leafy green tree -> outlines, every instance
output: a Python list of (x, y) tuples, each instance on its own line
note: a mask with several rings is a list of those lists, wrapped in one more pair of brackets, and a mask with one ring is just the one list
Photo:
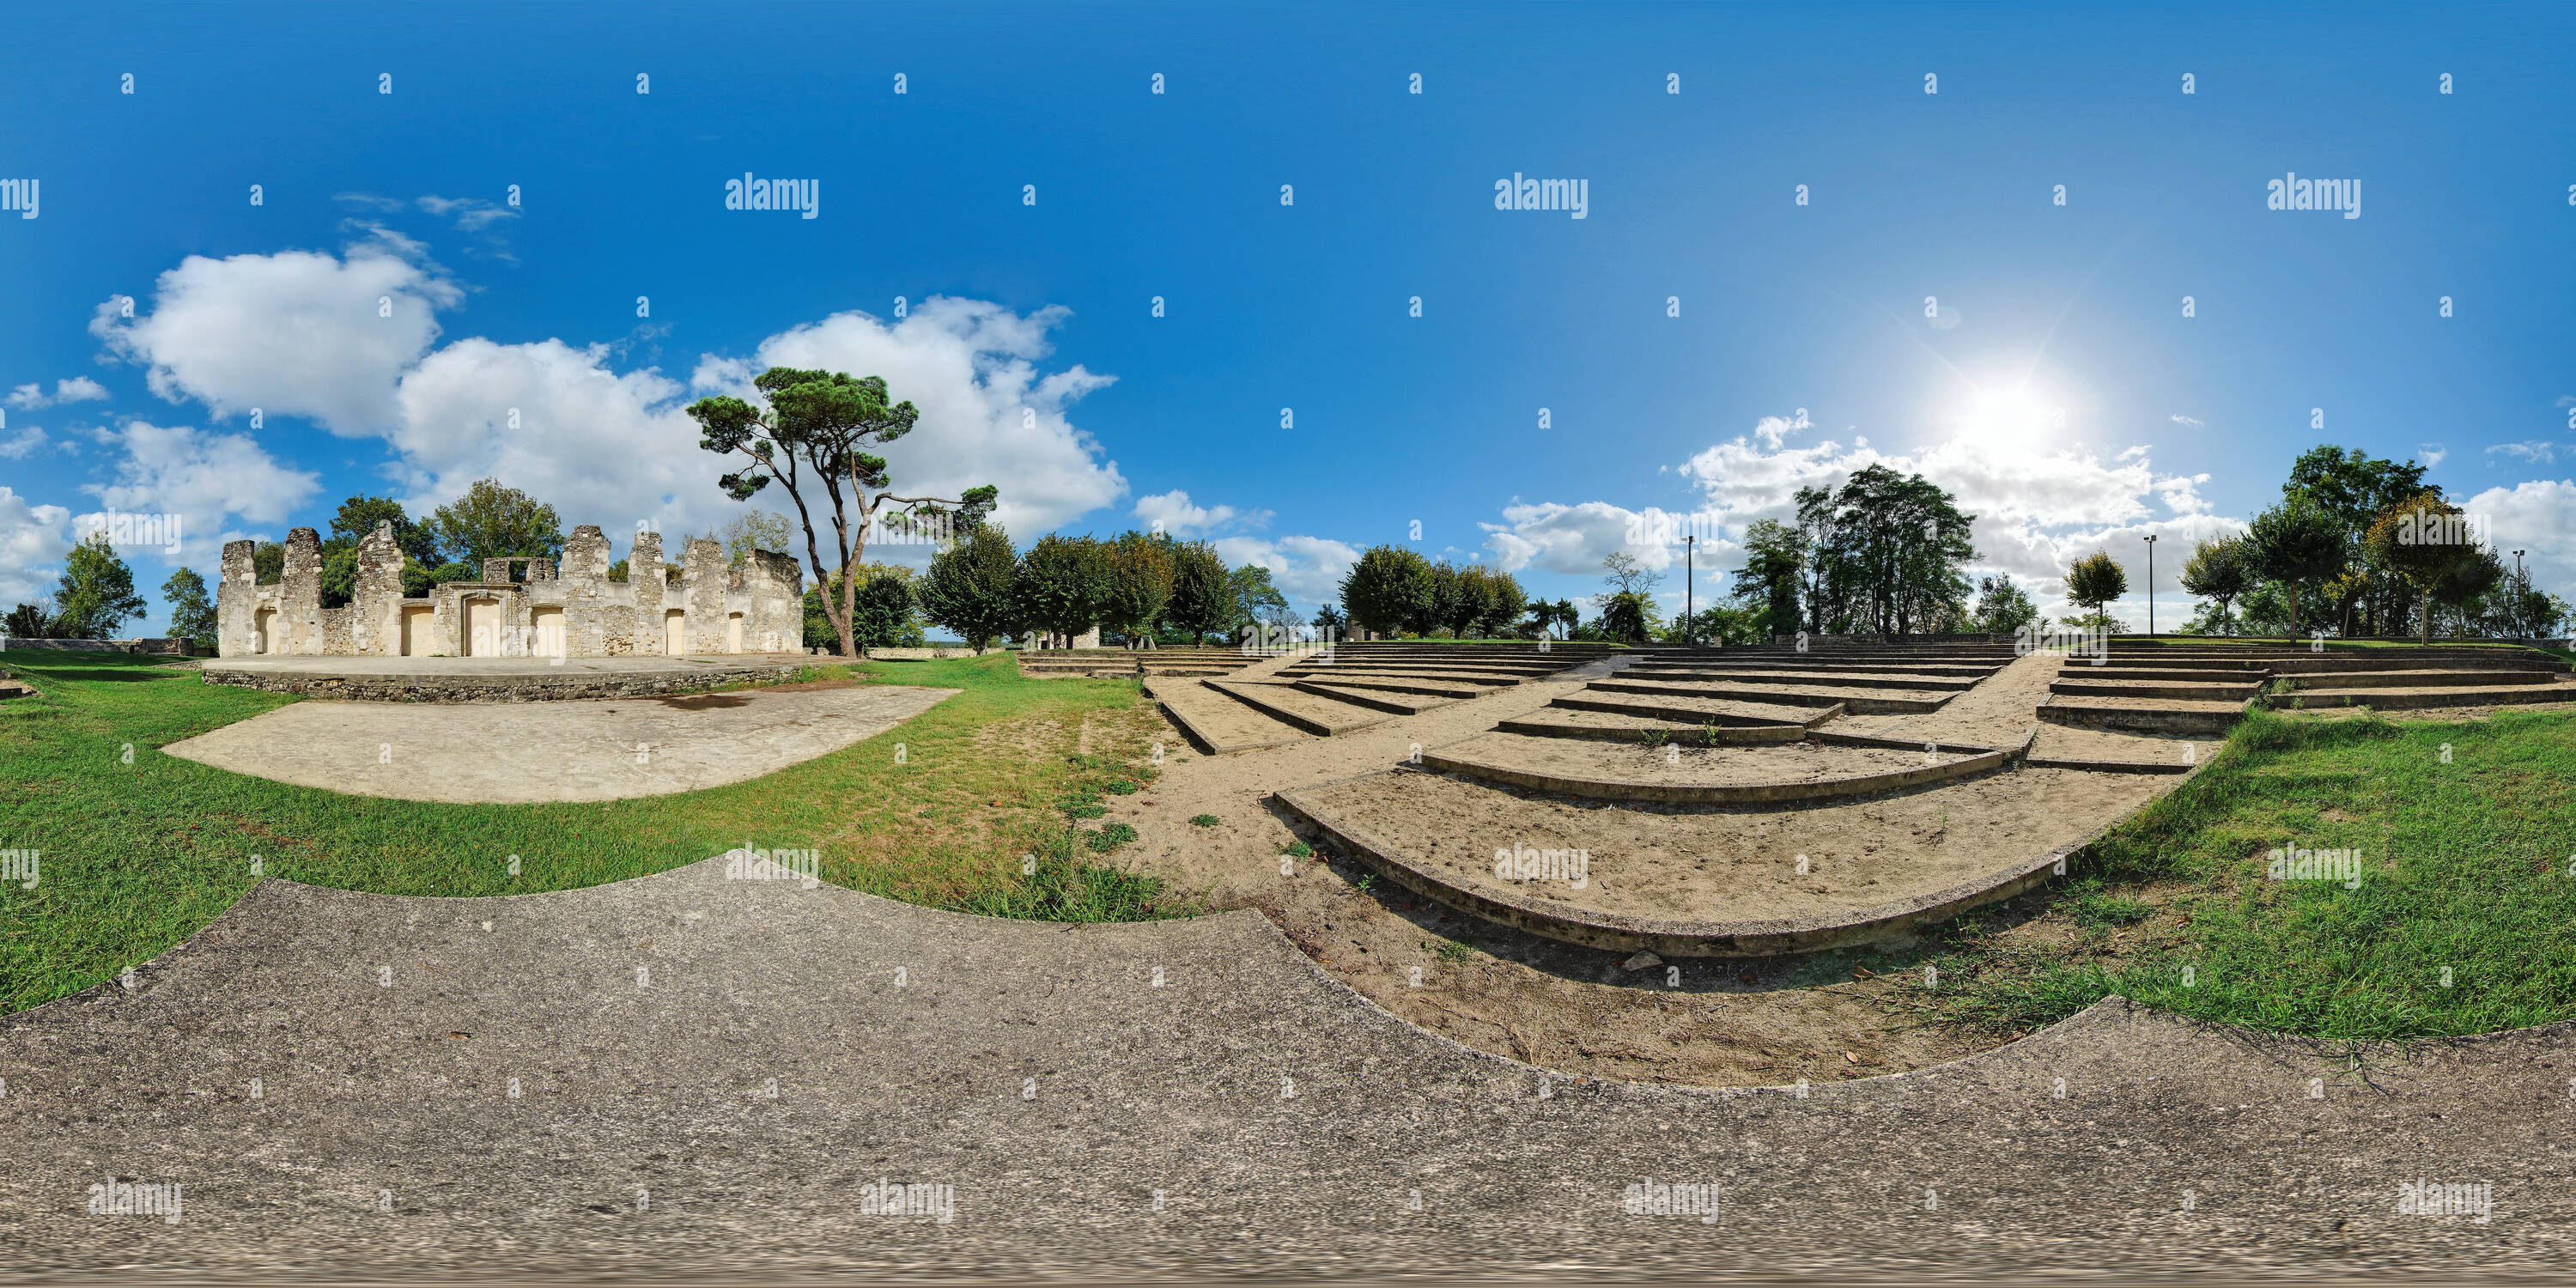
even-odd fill
[(714, 539), (724, 546), (730, 568), (739, 569), (747, 565), (751, 551), (758, 549), (782, 554), (788, 551), (794, 535), (792, 524), (784, 514), (764, 509), (753, 509), (730, 517), (717, 530)]
[(1321, 631), (1336, 635), (1346, 629), (1347, 620), (1340, 608), (1333, 604), (1328, 603), (1320, 606), (1311, 623)]
[(144, 613), (147, 602), (135, 592), (132, 570), (115, 554), (107, 532), (97, 529), (70, 551), (59, 587), (54, 596), (60, 637), (102, 639), (111, 637), (124, 620)]
[(1598, 629), (1602, 637), (1626, 643), (1642, 643), (1655, 634), (1660, 624), (1660, 611), (1644, 592), (1614, 591), (1600, 597), (1602, 608)]
[(1492, 619), (1499, 607), (1499, 590), (1481, 564), (1453, 566), (1444, 561), (1435, 566), (1436, 625), (1447, 628), (1454, 638), (1468, 638), (1475, 634), (1476, 624)]
[(439, 535), (433, 525), (413, 522), (398, 501), (388, 498), (360, 495), (344, 499), (329, 526), (330, 537), (354, 545), (373, 532), (379, 522), (390, 523), (396, 544), (408, 558), (429, 567), (442, 562)]
[(1961, 568), (1977, 557), (1970, 537), (1974, 516), (1960, 511), (1949, 493), (1920, 475), (1904, 476), (1880, 464), (1856, 472), (1834, 493), (1811, 487), (1797, 493), (1799, 530), (1807, 551), (1806, 607), (1811, 629), (1820, 632), (1868, 631), (1887, 636), (1946, 631), (1967, 619), (1970, 585)]
[(1113, 572), (1100, 543), (1089, 537), (1071, 538), (1051, 534), (1042, 538), (1021, 557), (1015, 580), (1017, 616), (1024, 625), (1070, 639), (1086, 632), (1101, 621), (1113, 591)]
[(216, 611), (202, 576), (193, 569), (182, 566), (174, 571), (161, 588), (161, 596), (170, 609), (170, 635), (201, 647), (215, 647), (218, 642)]
[[(785, 487), (803, 525), (813, 577), (819, 585), (835, 571), (862, 563), (871, 524), (953, 516), (959, 533), (979, 525), (997, 502), (998, 490), (990, 485), (967, 489), (955, 499), (892, 494), (888, 460), (869, 451), (909, 434), (919, 418), (911, 402), (892, 403), (883, 377), (857, 378), (842, 372), (771, 367), (753, 380), (763, 407), (729, 396), (700, 399), (685, 410), (702, 428), (701, 448), (722, 455), (742, 454), (752, 465), (718, 480), (729, 497), (746, 502), (775, 479)], [(839, 598), (824, 600), (846, 658), (858, 656), (852, 618), (857, 580), (846, 579)], [(829, 521), (837, 558), (827, 564), (818, 535), (818, 522)], [(816, 513), (823, 501), (829, 504), (828, 520)]]
[(2185, 564), (2179, 581), (2186, 592), (2215, 604), (2216, 612), (2210, 621), (2222, 626), (2229, 620), (2230, 605), (2246, 593), (2252, 580), (2251, 558), (2247, 545), (2241, 537), (2222, 537), (2201, 541)]
[(1228, 629), (1236, 609), (1228, 569), (1211, 544), (1203, 541), (1179, 545), (1174, 551), (1173, 590), (1162, 617), (1174, 635), (1186, 635), (1194, 645), (1203, 644), (1206, 633)]
[(1008, 537), (999, 525), (984, 522), (967, 531), (933, 557), (917, 594), (930, 621), (954, 632), (980, 655), (997, 639), (1011, 634), (1014, 628), (1015, 581), (1018, 558)]
[(274, 585), (282, 583), (284, 548), (281, 542), (267, 541), (256, 544), (253, 554), (254, 582), (259, 585)]
[(879, 567), (866, 570), (862, 587), (854, 597), (853, 636), (862, 649), (898, 646), (921, 635), (913, 620), (915, 601), (908, 579), (896, 570)]
[(1800, 578), (1807, 561), (1807, 537), (1798, 527), (1766, 518), (1748, 526), (1745, 535), (1746, 563), (1734, 575), (1733, 590), (1738, 596), (1757, 595), (1766, 603), (1768, 622), (1793, 624), (1799, 620)]
[(1172, 595), (1178, 544), (1169, 534), (1130, 530), (1117, 536), (1106, 548), (1112, 579), (1111, 592), (1103, 613), (1103, 624), (1127, 637), (1131, 647), (1143, 646), (1160, 620)]
[(1489, 566), (1482, 571), (1487, 584), (1486, 609), (1471, 628), (1481, 637), (1500, 637), (1510, 633), (1527, 608), (1528, 602), (1525, 590), (1510, 573)]
[(2125, 595), (2128, 584), (2124, 568), (2103, 550), (2075, 559), (2067, 575), (2067, 594), (2071, 601), (2090, 610), (2093, 616), (2103, 615), (2106, 604)]
[(1989, 575), (1979, 582), (1980, 595), (1975, 608), (1975, 630), (1995, 634), (2012, 634), (2037, 621), (2042, 614), (2029, 596), (2008, 578)]
[(2367, 557), (2366, 544), (2369, 528), (2387, 511), (2425, 492), (2440, 493), (2439, 487), (2424, 483), (2425, 465), (2370, 457), (2362, 450), (2321, 445), (2301, 455), (2293, 465), (2283, 488), (2284, 496), (2304, 491), (2335, 520), (2345, 547), (2343, 563), (2359, 574), (2359, 587), (2349, 582), (2340, 587), (2346, 615), (2356, 605), (2365, 619), (2381, 630), (2405, 619), (2421, 593), (2397, 570), (2373, 564)]
[(2345, 566), (2346, 539), (2340, 521), (2304, 491), (2298, 491), (2254, 517), (2245, 538), (2252, 565), (2261, 575), (2283, 583), (2287, 596), (2287, 633), (2294, 638), (2300, 630), (2299, 593), (2300, 583), (2332, 577)]
[(56, 638), (58, 627), (50, 596), (40, 595), (35, 603), (18, 603), (0, 621), (0, 635), (29, 639)]
[(1274, 586), (1269, 569), (1263, 565), (1246, 563), (1228, 573), (1228, 592), (1233, 608), (1229, 629), (1239, 634), (1248, 628), (1267, 625), (1283, 632), (1293, 623), (1287, 600)]
[(1340, 602), (1353, 626), (1378, 634), (1393, 633), (1429, 616), (1434, 604), (1434, 578), (1430, 562), (1414, 551), (1389, 544), (1369, 548), (1345, 575), (1339, 587)]
[(1609, 594), (1639, 594), (1650, 595), (1663, 581), (1664, 573), (1645, 568), (1634, 556), (1623, 550), (1606, 556), (1603, 563), (1605, 581), (1610, 585)]
[(459, 561), (478, 568), (489, 558), (559, 558), (565, 541), (556, 509), (517, 488), (505, 486), (492, 479), (475, 481), (462, 498), (434, 510), (430, 522), (442, 547)]

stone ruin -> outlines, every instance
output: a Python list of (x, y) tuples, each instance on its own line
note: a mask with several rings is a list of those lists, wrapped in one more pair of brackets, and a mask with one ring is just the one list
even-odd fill
[[(609, 581), (610, 544), (598, 526), (578, 526), (565, 544), (561, 563), (543, 558), (497, 558), (484, 560), (481, 580), (437, 584), (425, 598), (404, 598), (401, 581), (404, 559), (388, 524), (381, 523), (357, 545), (358, 568), (350, 605), (330, 609), (321, 605), (322, 554), (316, 529), (295, 528), (284, 543), (283, 575), (277, 585), (256, 584), (253, 541), (229, 541), (224, 549), (217, 607), (220, 656), (614, 657), (803, 652), (801, 571), (790, 555), (754, 549), (742, 569), (730, 569), (720, 544), (703, 538), (688, 542), (679, 580), (667, 580), (659, 533), (638, 531), (630, 552), (628, 581)], [(524, 564), (525, 581), (510, 581), (512, 563)]]

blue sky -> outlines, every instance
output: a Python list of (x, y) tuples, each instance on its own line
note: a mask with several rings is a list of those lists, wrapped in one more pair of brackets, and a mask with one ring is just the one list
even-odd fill
[[(2129, 563), (2143, 621), (2143, 535), (2159, 534), (2158, 595), (2178, 611), (2177, 554), (2268, 504), (2293, 456), (2323, 441), (2421, 461), (2562, 594), (2575, 593), (2576, 84), (2562, 69), (2576, 14), (2563, 6), (2023, 8), (1638, 5), (1075, 5), (13, 6), (0, 13), (0, 178), (40, 181), (39, 217), (0, 220), (0, 600), (49, 587), (84, 516), (105, 508), (184, 515), (183, 552), (127, 551), (147, 588), (181, 562), (213, 575), (222, 538), (322, 525), (344, 495), (389, 492), (424, 510), (487, 474), (533, 490), (574, 523), (703, 531), (733, 512), (679, 407), (781, 360), (885, 375), (926, 414), (893, 458), (907, 489), (997, 483), (1014, 537), (1165, 524), (1271, 567), (1302, 608), (1321, 600), (1356, 550), (1386, 540), (1502, 564), (1539, 595), (1585, 595), (1638, 512), (1697, 514), (1721, 570), (1744, 523), (1783, 513), (1790, 492), (1878, 459), (1931, 474), (1976, 513), (1982, 562), (2054, 602), (2066, 558), (2102, 545)], [(725, 210), (723, 182), (745, 174), (816, 181), (819, 215)], [(2266, 182), (2289, 174), (2360, 182), (2360, 215), (2266, 209)], [(1587, 215), (1494, 209), (1494, 182), (1514, 174), (1585, 181)]]

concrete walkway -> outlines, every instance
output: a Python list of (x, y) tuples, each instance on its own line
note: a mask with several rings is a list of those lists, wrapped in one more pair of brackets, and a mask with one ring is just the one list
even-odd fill
[[(2188, 1024), (2115, 1002), (1991, 1054), (1905, 1076), (1792, 1090), (1689, 1091), (1574, 1082), (1425, 1035), (1333, 984), (1252, 912), (1138, 926), (1071, 926), (966, 918), (792, 881), (730, 880), (717, 860), (611, 886), (519, 898), (416, 900), (266, 882), (189, 943), (109, 984), (0, 1022), (0, 1272), (209, 1278), (863, 1273), (930, 1277), (1218, 1274), (1827, 1275), (2196, 1270), (2297, 1275), (2564, 1268), (2575, 1251), (2576, 1025), (2348, 1060), (2313, 1045)], [(2493, 1217), (2399, 1215), (2400, 1182), (2486, 1183)], [(1628, 1186), (1716, 1186), (1715, 1217), (1624, 1213)], [(90, 1214), (91, 1186), (113, 1206), (119, 1184), (181, 1186), (179, 1217)], [(938, 1187), (914, 1199), (939, 1215), (878, 1215), (881, 1182)]]
[(755, 778), (864, 740), (927, 710), (960, 690), (908, 686), (856, 685), (829, 689), (752, 689), (721, 693), (508, 704), (300, 702), (164, 747), (169, 754), (235, 772), (346, 793), (459, 803), (598, 801), (699, 790)]

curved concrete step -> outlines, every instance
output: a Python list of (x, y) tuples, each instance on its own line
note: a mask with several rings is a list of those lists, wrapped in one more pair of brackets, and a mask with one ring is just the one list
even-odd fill
[(1742, 747), (1696, 748), (1679, 739), (1662, 747), (1538, 744), (1545, 751), (1512, 741), (1510, 731), (1489, 735), (1420, 754), (1422, 767), (1509, 786), (1593, 800), (1701, 805), (1771, 804), (1864, 796), (1963, 779), (2007, 769), (2028, 747), (1963, 754), (1917, 753), (1914, 745), (1872, 740), (1873, 747), (1802, 743), (1756, 750)]
[[(1279, 794), (1277, 802), (1394, 883), (1460, 911), (1566, 942), (1675, 957), (1725, 957), (1807, 952), (1884, 938), (2031, 888), (2105, 827), (2172, 786), (2177, 779), (2035, 770), (1963, 780), (1936, 792), (1783, 810), (1715, 811), (1682, 807), (1592, 807), (1424, 770), (1403, 768)], [(1495, 876), (1497, 850), (1560, 853), (1555, 879), (1522, 881)], [(2106, 822), (2088, 828), (2069, 821), (2065, 786), (2078, 779)], [(1570, 856), (1583, 854), (1579, 887)]]
[(1920, 714), (1938, 711), (1957, 694), (1948, 692), (1937, 696), (1904, 696), (1866, 686), (1725, 684), (1683, 685), (1596, 679), (1588, 688), (1603, 692), (1665, 698), (1698, 698), (1757, 702), (1785, 706), (1818, 707), (1839, 706), (1855, 715)]
[(1552, 700), (1550, 707), (1668, 721), (1690, 725), (1769, 726), (1790, 723), (1812, 728), (1845, 714), (1839, 703), (1819, 710), (1721, 698), (1671, 697), (1661, 698), (1613, 694), (1594, 695), (1591, 689)]
[(2273, 709), (2295, 709), (2367, 706), (2380, 710), (2404, 710), (2576, 702), (2576, 681), (2545, 684), (2516, 684), (2488, 687), (2451, 687), (2309, 690), (2265, 696), (2264, 702)]
[(1651, 733), (1685, 745), (1705, 745), (1713, 735), (1717, 745), (1768, 745), (1803, 741), (1808, 732), (1802, 724), (1700, 725), (1551, 706), (1523, 717), (1505, 719), (1496, 723), (1494, 731), (1534, 736), (1644, 745), (1644, 737)]
[(2221, 683), (2169, 681), (2099, 681), (2087, 678), (2080, 680), (2056, 680), (2049, 685), (2050, 693), (2070, 696), (2192, 700), (2242, 703), (2251, 699), (2263, 689), (2261, 682)]
[(2098, 729), (2177, 734), (2196, 734), (2219, 737), (2240, 720), (2251, 704), (2194, 700), (2106, 697), (2069, 698), (2054, 696), (2036, 708), (2037, 718), (2046, 723)]

